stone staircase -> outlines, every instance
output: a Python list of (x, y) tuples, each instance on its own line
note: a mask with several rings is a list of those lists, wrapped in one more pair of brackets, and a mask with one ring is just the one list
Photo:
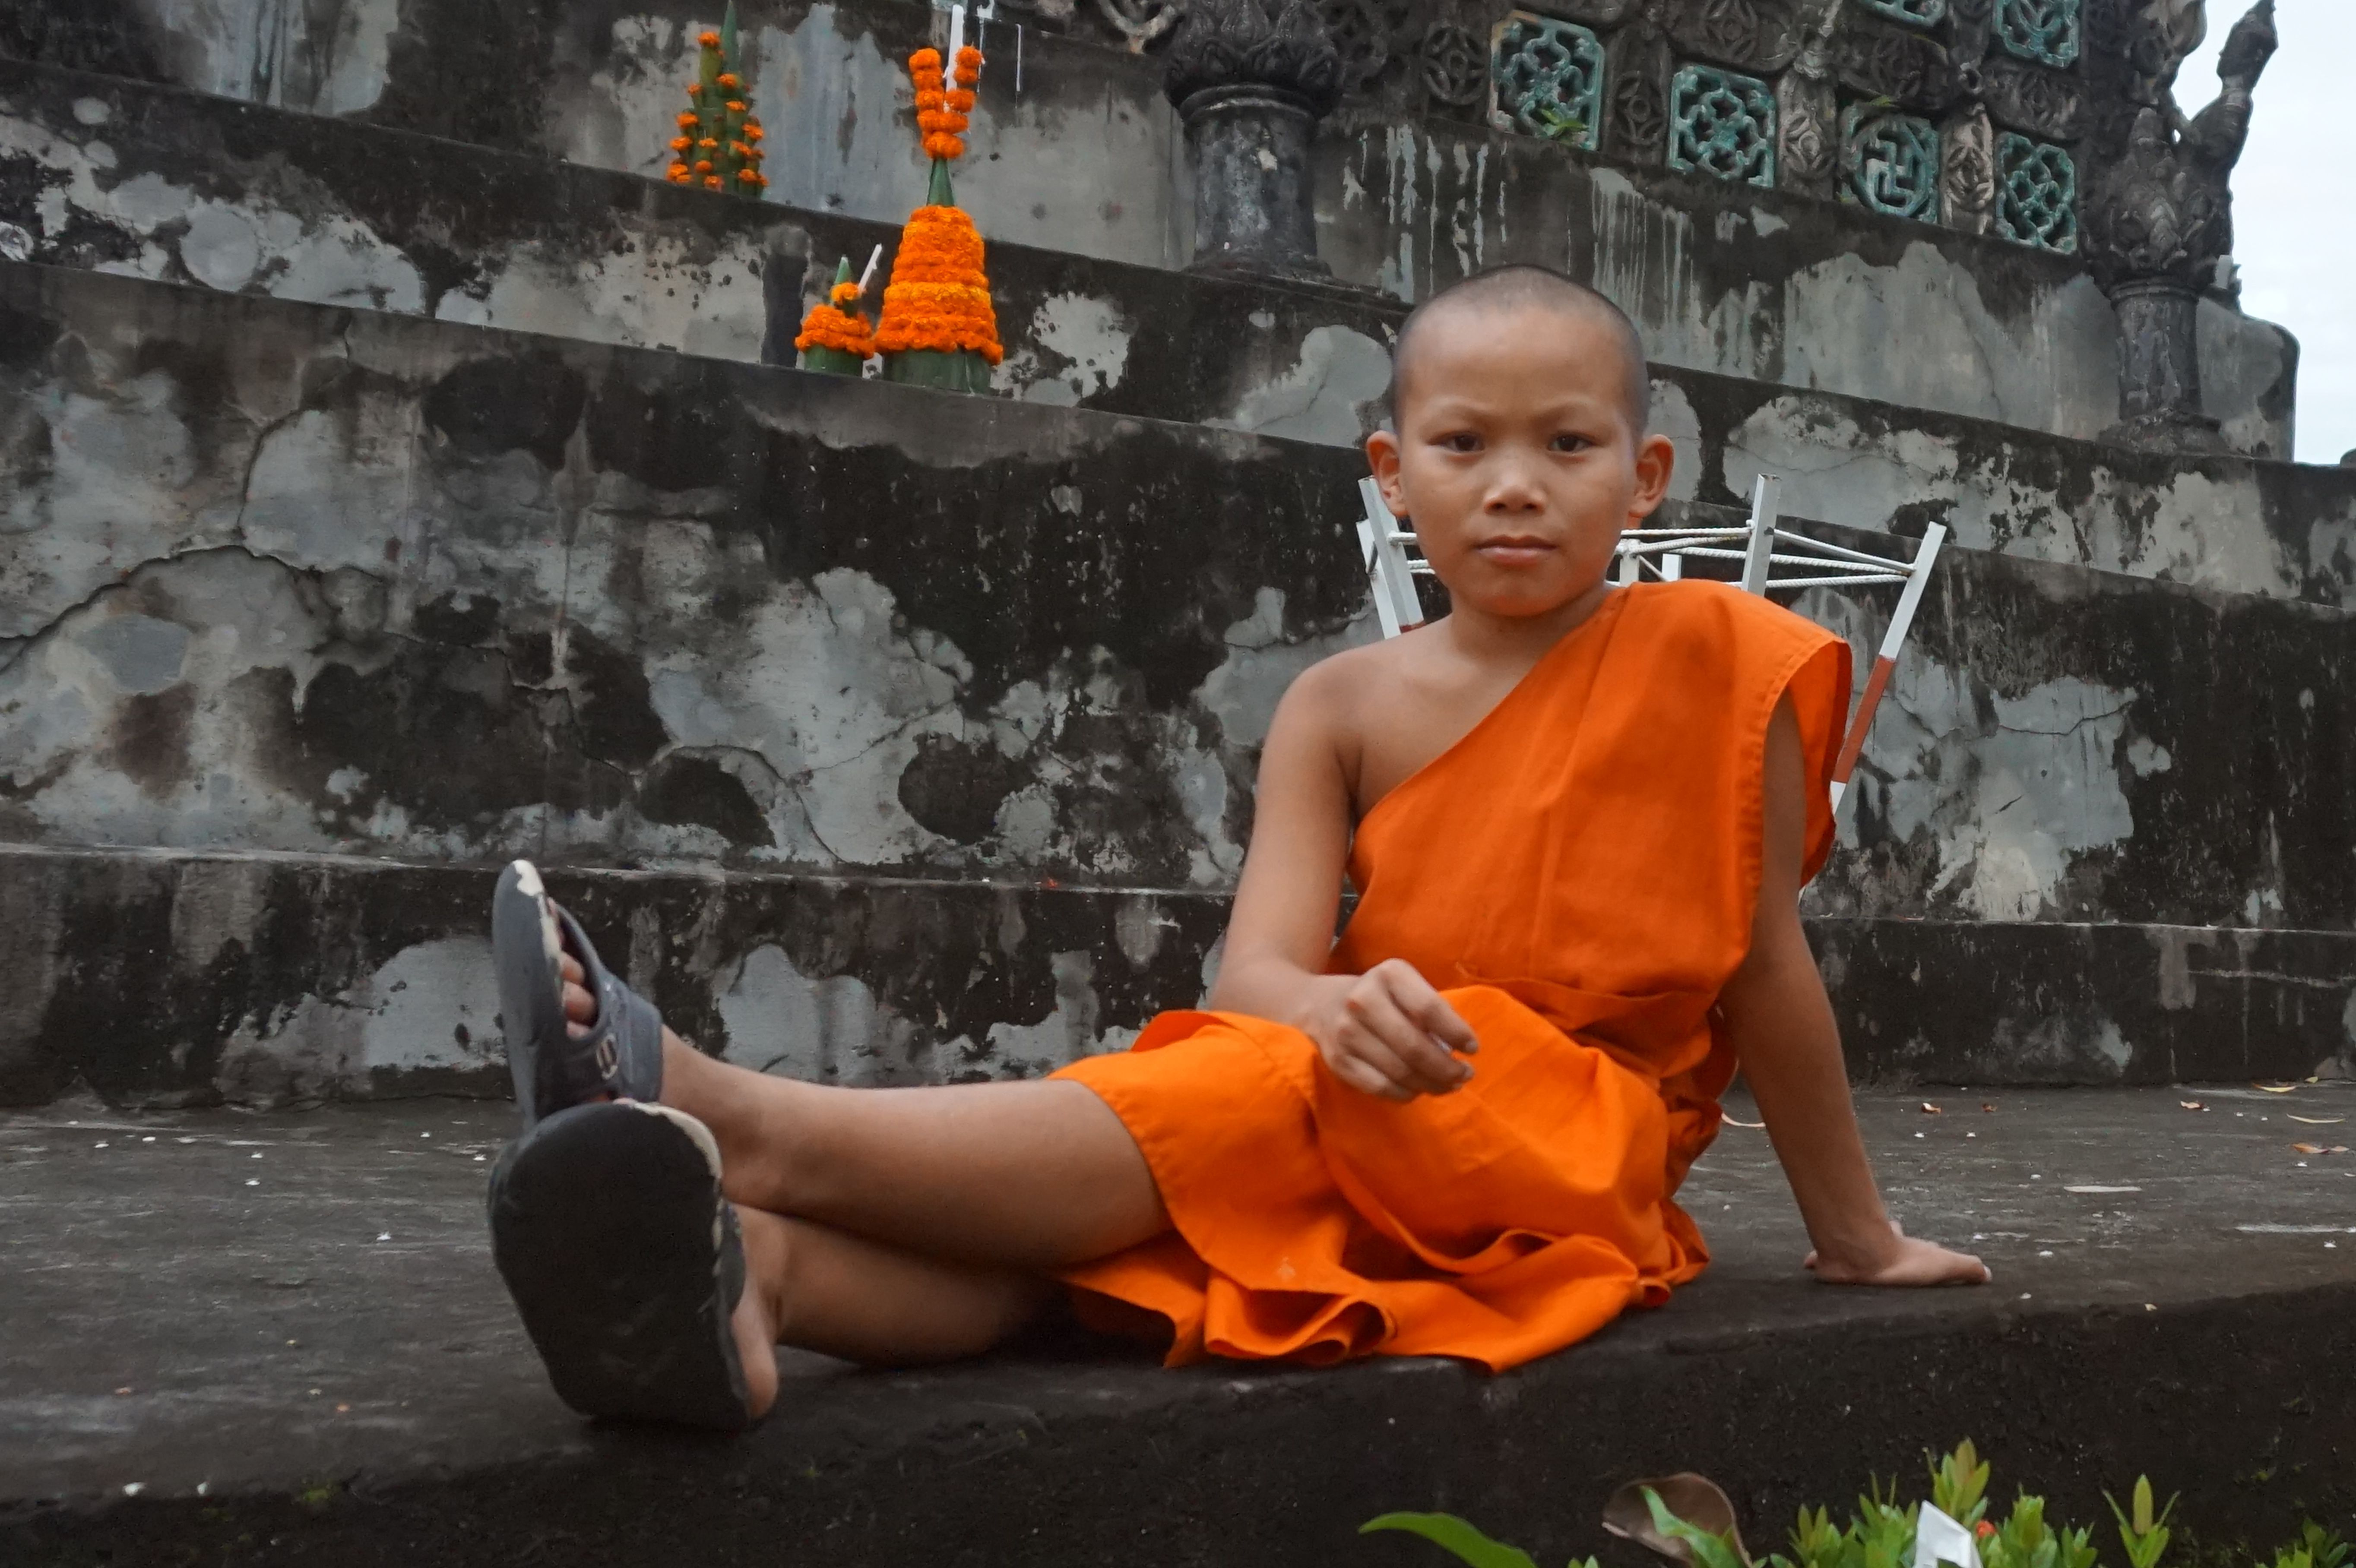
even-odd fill
[[(373, 0), (293, 10), (241, 0), (1, 1), (0, 377), (0, 911), (25, 967), (0, 1006), (0, 1100), (27, 1193), (106, 1208), (55, 1155), (91, 1123), (217, 1142), (267, 1106), (273, 1137), (319, 1143), (322, 1190), (374, 1168), (356, 1149), (412, 1111), (319, 1103), (504, 1094), (483, 908), (498, 864), (532, 855), (607, 955), (705, 1048), (764, 1070), (862, 1084), (1030, 1075), (1107, 1048), (1205, 989), (1245, 841), (1256, 751), (1284, 684), (1322, 655), (1374, 635), (1355, 550), (1357, 453), (1407, 294), (1512, 256), (1565, 262), (1631, 304), (1655, 351), (1656, 421), (1680, 447), (1675, 513), (1729, 521), (1764, 470), (1808, 529), (1888, 549), (1935, 519), (1954, 531), (1853, 790), (1838, 851), (1805, 907), (1858, 1077), (1912, 1085), (2152, 1085), (2341, 1075), (2356, 1061), (2356, 867), (2348, 851), (2356, 474), (2286, 464), (2296, 345), (2213, 300), (2203, 305), (2203, 385), (2236, 454), (2175, 458), (2091, 444), (2118, 411), (2110, 306), (2070, 261), (1772, 189), (1740, 192), (1450, 120), (1343, 112), (1317, 144), (1318, 232), (1331, 285), (1180, 272), (1191, 178), (1153, 59), (1038, 27), (994, 24), (975, 153), (958, 187), (984, 230), (1008, 357), (989, 400), (793, 371), (789, 339), (840, 257), (888, 242), (919, 187), (897, 62), (936, 19), (895, 3), (744, 5), (778, 199), (758, 204), (664, 186), (653, 173), (694, 7)], [(1415, 1384), (1430, 1369), (1224, 1383), (1059, 1366), (821, 1391), (754, 1460), (830, 1476), (798, 1502), (684, 1451), (613, 1440), (736, 1521), (705, 1533), (736, 1561), (770, 1508), (846, 1545), (814, 1561), (1101, 1561), (1162, 1442), (1222, 1476), (1213, 1429), (1248, 1405), (1247, 1457), (1288, 1454), (1318, 1429), (1433, 1409), (1457, 1441), (1532, 1456), (1562, 1424), (1517, 1425), (1515, 1382)], [(584, 1443), (516, 1368), (509, 1324), (487, 1425), (462, 1398), (342, 1445), (327, 1513), (304, 1513), (293, 1458), (243, 1473), (226, 1561), (584, 1561), (625, 1540), (666, 1563), (670, 1524), (566, 1523)], [(1710, 1422), (1693, 1346), (1745, 1346), (1743, 1421), (1791, 1420), (1787, 1375), (1858, 1330), (1886, 1337), (1850, 1382), (1921, 1378), (1951, 1392), (2051, 1329), (2033, 1364), (2090, 1401), (2130, 1354), (2160, 1268), (2095, 1269), (2046, 1328), (1927, 1302), (1829, 1318), (1789, 1305), (1781, 1254), (1607, 1358), (1546, 1371), (1575, 1409), (1681, 1411), (1658, 1456)], [(63, 1352), (0, 1364), (1, 1473), (57, 1422), (78, 1434), (69, 1461), (0, 1488), (0, 1524), (39, 1562), (148, 1561), (211, 1517), (177, 1469), (128, 1457), (187, 1445), (240, 1370), (205, 1361), (170, 1420), (89, 1403)], [(2219, 1324), (2344, 1322), (2349, 1277), (2316, 1251), (2253, 1262), (2154, 1342), (2183, 1389)], [(959, 1536), (1009, 1463), (1086, 1528), (1032, 1556), (1005, 1521)], [(465, 1180), (366, 1178), (447, 1238), (430, 1266), (483, 1269)], [(2076, 1128), (2174, 1106), (2162, 1092), (2054, 1101), (2040, 1165), (2064, 1157)], [(251, 1243), (262, 1279), (353, 1262), (293, 1220)], [(1942, 1443), (1995, 1406), (1960, 1392), (1875, 1431)], [(1870, 650), (1888, 603), (1813, 592), (1797, 606)], [(2021, 1173), (1973, 1164), (1933, 1211), (1965, 1225)], [(1831, 1444), (1760, 1489), (1855, 1484)], [(400, 1524), (375, 1538), (359, 1476), (399, 1476)], [(1141, 1561), (1232, 1562), (1231, 1542), (1170, 1536)], [(103, 1228), (27, 1232), (89, 1269)], [(888, 1474), (937, 1493), (895, 1531)], [(1323, 1562), (1305, 1530), (1269, 1525), (1268, 1541)], [(1776, 1454), (1740, 1442), (1710, 1451), (1773, 1472)], [(487, 1106), (455, 1112), (477, 1143), (498, 1136)], [(1230, 1477), (1264, 1523), (1285, 1505)], [(1054, 1408), (1031, 1425), (959, 1410)], [(2254, 1416), (2244, 1449), (2291, 1440)], [(423, 1291), (428, 1253), (385, 1288)]]

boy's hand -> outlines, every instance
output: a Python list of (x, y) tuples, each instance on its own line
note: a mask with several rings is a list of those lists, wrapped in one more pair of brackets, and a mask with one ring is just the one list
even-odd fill
[(1896, 1287), (1987, 1284), (1993, 1275), (1979, 1258), (1945, 1249), (1931, 1243), (1906, 1237), (1897, 1222), (1890, 1222), (1891, 1243), (1870, 1256), (1830, 1258), (1814, 1250), (1804, 1259), (1804, 1266), (1828, 1284)]
[(1472, 1068), (1451, 1052), (1474, 1053), (1479, 1046), (1472, 1028), (1408, 962), (1391, 958), (1358, 976), (1323, 976), (1302, 1025), (1333, 1074), (1353, 1088), (1402, 1104), (1420, 1094), (1450, 1093), (1472, 1077)]

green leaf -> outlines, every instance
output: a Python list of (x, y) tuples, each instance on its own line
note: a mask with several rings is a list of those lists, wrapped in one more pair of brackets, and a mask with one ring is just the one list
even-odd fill
[(1719, 1535), (1701, 1529), (1674, 1515), (1653, 1488), (1646, 1486), (1642, 1491), (1657, 1531), (1689, 1547), (1695, 1568), (1747, 1568), (1730, 1535)]
[(738, 23), (734, 0), (728, 0), (720, 31), (722, 40), (721, 48), (727, 63), (725, 69), (734, 71), (736, 64), (739, 37)]
[(1968, 1528), (1978, 1524), (1987, 1512), (1986, 1490), (1991, 1472), (1990, 1465), (1979, 1459), (1974, 1444), (1966, 1438), (1948, 1456), (1931, 1465), (1933, 1506)]
[(1372, 1520), (1360, 1526), (1360, 1534), (1382, 1531), (1398, 1531), (1419, 1535), (1447, 1550), (1474, 1568), (1537, 1568), (1533, 1560), (1520, 1550), (1492, 1540), (1464, 1520), (1446, 1513), (1392, 1512)]

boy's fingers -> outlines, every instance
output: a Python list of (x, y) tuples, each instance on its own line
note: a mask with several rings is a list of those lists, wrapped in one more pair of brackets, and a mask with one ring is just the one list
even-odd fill
[(1417, 1077), (1381, 1038), (1361, 1026), (1355, 1026), (1344, 1035), (1342, 1044), (1343, 1054), (1382, 1081), (1392, 1098), (1408, 1099), (1424, 1091), (1417, 1081)]
[(1372, 1064), (1358, 1057), (1344, 1054), (1337, 1061), (1328, 1062), (1333, 1072), (1347, 1085), (1361, 1092), (1384, 1099), (1401, 1102), (1412, 1098), (1411, 1094), (1392, 1082)]
[(1470, 1054), (1478, 1051), (1476, 1033), (1446, 999), (1413, 967), (1403, 963), (1386, 966), (1382, 972), (1387, 987), (1406, 1016), (1421, 1030), (1436, 1039), (1443, 1049)]
[(1348, 1008), (1355, 1021), (1378, 1040), (1403, 1069), (1401, 1083), (1426, 1093), (1444, 1093), (1458, 1086), (1470, 1072), (1401, 1009), (1391, 997), (1379, 991), (1353, 995)]

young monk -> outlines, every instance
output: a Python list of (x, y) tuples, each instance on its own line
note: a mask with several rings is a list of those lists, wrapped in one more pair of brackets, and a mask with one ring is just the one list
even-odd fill
[[(1719, 1126), (1718, 1095), (1745, 1072), (1815, 1246), (1805, 1265), (1836, 1285), (1982, 1283), (1980, 1262), (1903, 1235), (1884, 1212), (1855, 1124), (1836, 1027), (1797, 915), (1797, 896), (1832, 844), (1827, 784), (1850, 690), (1847, 645), (1791, 613), (1715, 582), (1610, 587), (1614, 541), (1663, 499), (1673, 448), (1646, 429), (1647, 368), (1631, 323), (1599, 294), (1546, 270), (1513, 266), (1459, 283), (1413, 312), (1397, 347), (1392, 424), (1365, 443), (1375, 475), (1451, 594), (1447, 617), (1306, 671), (1279, 705), (1260, 763), (1255, 826), (1211, 1008), (1157, 1018), (1129, 1052), (1087, 1059), (1043, 1081), (935, 1088), (851, 1090), (767, 1077), (710, 1060), (662, 1028), (519, 861), (501, 880), (494, 915), (509, 1041), (527, 1130), (493, 1173), (494, 1253), (561, 1394), (582, 1411), (741, 1427), (771, 1407), (779, 1341), (869, 1363), (922, 1362), (982, 1351), (1067, 1294), (1096, 1322), (1158, 1325), (1170, 1360), (1450, 1354), (1501, 1370), (1569, 1345), (1700, 1273), (1708, 1253), (1672, 1194)], [(1332, 937), (1345, 876), (1360, 899), (1338, 944)]]

